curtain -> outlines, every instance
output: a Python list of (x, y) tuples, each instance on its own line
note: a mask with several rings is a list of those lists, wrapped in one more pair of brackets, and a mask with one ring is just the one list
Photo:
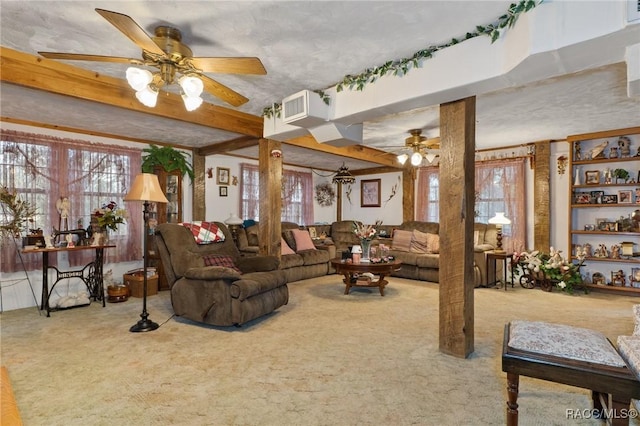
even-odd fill
[[(308, 172), (293, 171), (284, 169), (282, 179), (282, 205), (281, 220), (297, 223), (301, 225), (312, 225), (314, 220), (313, 199), (314, 192), (312, 174)], [(239, 210), (242, 218), (259, 220), (259, 169), (257, 165), (242, 163), (241, 168), (242, 183), (240, 187), (240, 203)]]
[[(476, 222), (485, 223), (498, 212), (505, 212), (505, 216), (510, 219), (512, 223), (503, 227), (503, 248), (508, 251), (521, 251), (525, 249), (526, 239), (526, 215), (525, 206), (526, 200), (525, 193), (526, 187), (525, 176), (526, 158), (512, 158), (492, 161), (475, 162), (475, 185), (476, 199), (475, 204)], [(418, 168), (416, 199), (416, 219), (422, 221), (439, 222), (439, 168), (435, 166)]]
[[(29, 224), (29, 228), (39, 228), (46, 234), (51, 234), (56, 230), (87, 228), (93, 211), (112, 201), (127, 211), (125, 223), (110, 233), (110, 243), (115, 244), (115, 248), (105, 249), (105, 263), (138, 260), (142, 258), (141, 238), (143, 223), (141, 203), (124, 203), (123, 198), (141, 166), (141, 149), (98, 144), (77, 140), (5, 130), (0, 130), (0, 167), (0, 184), (19, 194), (21, 198), (35, 207), (37, 211), (34, 222)], [(2, 271), (13, 272), (23, 268), (15, 245), (3, 240), (2, 249)], [(69, 265), (76, 266), (88, 263), (93, 257), (93, 251), (70, 252)], [(41, 269), (41, 254), (26, 254), (23, 258), (27, 270)], [(68, 221), (62, 221), (56, 205), (61, 197), (69, 198), (70, 212)], [(55, 257), (51, 260), (55, 266)]]

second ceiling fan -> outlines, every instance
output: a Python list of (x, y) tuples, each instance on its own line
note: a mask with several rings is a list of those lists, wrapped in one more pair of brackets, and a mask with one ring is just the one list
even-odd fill
[(220, 73), (265, 75), (266, 71), (260, 59), (255, 57), (194, 57), (190, 48), (182, 42), (182, 35), (179, 29), (167, 26), (156, 26), (153, 36), (148, 35), (132, 18), (127, 15), (102, 9), (94, 9), (104, 18), (142, 49), (141, 59), (100, 55), (51, 52), (37, 52), (44, 57), (51, 59), (122, 63), (157, 68), (156, 72), (152, 73), (145, 69), (130, 67), (126, 73), (129, 84), (137, 91), (136, 96), (145, 106), (154, 106), (160, 88), (177, 82), (181, 86), (186, 109), (193, 110), (203, 102), (200, 96), (203, 90), (234, 106), (240, 106), (249, 100), (244, 96), (204, 74), (205, 72)]
[(410, 154), (406, 152), (397, 156), (399, 162), (404, 165), (409, 158), (412, 166), (421, 166), (424, 157), (430, 164), (437, 157), (437, 153), (440, 147), (440, 138), (438, 137), (430, 139), (422, 135), (422, 129), (413, 129), (408, 132), (412, 135), (405, 139), (405, 143), (404, 148), (410, 150)]

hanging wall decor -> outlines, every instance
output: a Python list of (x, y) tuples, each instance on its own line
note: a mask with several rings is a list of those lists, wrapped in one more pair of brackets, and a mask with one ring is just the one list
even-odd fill
[(327, 182), (318, 184), (315, 188), (316, 192), (316, 197), (315, 195), (316, 200), (320, 206), (331, 206), (333, 203), (336, 195), (332, 185)]

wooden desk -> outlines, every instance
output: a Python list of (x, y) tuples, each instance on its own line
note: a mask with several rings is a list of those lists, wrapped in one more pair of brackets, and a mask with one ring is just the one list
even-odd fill
[[(78, 246), (70, 248), (65, 247), (61, 248), (44, 248), (29, 250), (23, 250), (22, 254), (37, 253), (42, 253), (42, 277), (43, 282), (42, 287), (41, 303), (40, 310), (47, 310), (47, 317), (50, 316), (51, 309), (49, 303), (49, 299), (52, 292), (55, 287), (60, 280), (70, 278), (80, 278), (85, 284), (89, 292), (89, 297), (97, 301), (101, 299), (103, 307), (105, 306), (105, 298), (103, 282), (103, 256), (105, 248), (112, 248), (116, 245), (102, 245), (98, 246)], [(49, 265), (49, 253), (80, 251), (84, 250), (95, 250), (95, 259), (80, 269), (76, 269), (67, 271), (61, 271), (57, 268)], [(48, 284), (48, 269), (53, 269), (56, 274), (56, 278), (50, 290)]]

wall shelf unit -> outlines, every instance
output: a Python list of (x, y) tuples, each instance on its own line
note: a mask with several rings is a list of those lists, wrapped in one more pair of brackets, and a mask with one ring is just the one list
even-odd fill
[[(640, 127), (629, 128), (569, 136), (570, 150), (569, 169), (571, 173), (569, 216), (569, 246), (567, 252), (576, 263), (577, 250), (587, 247), (591, 249), (581, 270), (586, 279), (586, 286), (590, 289), (640, 296), (640, 281), (635, 279), (640, 268), (640, 223), (631, 219), (633, 213), (640, 208)], [(624, 241), (634, 243), (631, 255), (623, 255), (621, 245)], [(605, 277), (606, 285), (593, 284), (591, 277), (598, 273)], [(625, 179), (617, 179), (614, 170), (626, 170), (630, 175)], [(619, 257), (612, 257), (612, 251), (616, 245)], [(622, 274), (624, 281), (619, 278)]]

